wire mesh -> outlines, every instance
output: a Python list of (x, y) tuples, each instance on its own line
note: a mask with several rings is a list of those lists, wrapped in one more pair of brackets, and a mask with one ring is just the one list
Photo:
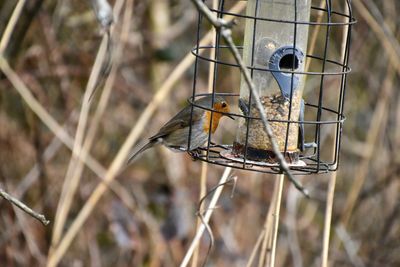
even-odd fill
[[(253, 22), (251, 61), (247, 65), (253, 79), (256, 72), (262, 75), (282, 73), (290, 78), (289, 89), (282, 101), (288, 104), (288, 113), (286, 119), (279, 119), (269, 118), (270, 124), (285, 125), (285, 130), (280, 138), (284, 141), (281, 151), (294, 174), (306, 174), (323, 173), (337, 170), (338, 166), (341, 135), (345, 118), (343, 111), (347, 76), (350, 71), (349, 62), (349, 53), (351, 37), (351, 27), (355, 22), (349, 0), (345, 1), (337, 1), (348, 5), (347, 13), (338, 9), (339, 3), (333, 6), (331, 1), (325, 1), (326, 8), (311, 6), (310, 19), (305, 21), (297, 20), (297, 0), (293, 0), (294, 9), (293, 20), (271, 18), (259, 16), (257, 8), (260, 3), (267, 0), (257, 0), (254, 15), (229, 13), (227, 9), (236, 1), (220, 0), (217, 9), (211, 9), (218, 17), (223, 18), (230, 16), (235, 18), (236, 24), (233, 29), (233, 36), (235, 40), (243, 40), (243, 24)], [(245, 122), (245, 131), (244, 142), (225, 142), (224, 144), (213, 142), (213, 134), (210, 130), (207, 143), (196, 149), (188, 152), (193, 158), (215, 164), (254, 171), (270, 173), (281, 173), (281, 169), (277, 163), (273, 152), (267, 149), (257, 149), (249, 143), (249, 138), (256, 130), (250, 126), (260, 122), (259, 116), (252, 111), (252, 93), (246, 103), (241, 102), (239, 88), (226, 88), (222, 80), (228, 75), (240, 74), (239, 66), (234, 62), (227, 46), (223, 44), (219, 32), (216, 33), (216, 45), (200, 46), (199, 42), (202, 32), (210, 28), (207, 22), (199, 13), (197, 32), (197, 45), (193, 48), (192, 53), (196, 58), (195, 63), (192, 96), (189, 101), (193, 109), (202, 109), (211, 114), (210, 127), (213, 119), (213, 114), (221, 112), (214, 108), (215, 98), (219, 96), (231, 99), (231, 103), (237, 103), (238, 111), (227, 114)], [(293, 26), (293, 43), (281, 49), (281, 55), (278, 68), (271, 68), (272, 64), (260, 67), (254, 63), (255, 57), (254, 48), (255, 32), (256, 28), (261, 21), (271, 22), (278, 27), (282, 24), (288, 24)], [(320, 27), (314, 51), (298, 53), (296, 43), (299, 25), (304, 25), (311, 28)], [(302, 97), (304, 101), (304, 117), (293, 118), (293, 109), (296, 104), (294, 96), (294, 89), (298, 77), (306, 79), (305, 92)], [(212, 82), (212, 93), (208, 94), (201, 92), (200, 78), (204, 75), (211, 64), (215, 65)], [(302, 136), (298, 137), (298, 147), (294, 150), (288, 149), (289, 136), (294, 124), (297, 129), (303, 129)], [(203, 106), (196, 104), (196, 100), (212, 95), (211, 107)], [(344, 29), (347, 34), (344, 39), (343, 52), (338, 50), (335, 40), (339, 39)], [(297, 69), (298, 61), (303, 54), (305, 62), (309, 63), (309, 68), (302, 71)], [(243, 50), (243, 44), (238, 44), (239, 50)], [(322, 16), (323, 20), (318, 21), (318, 16)], [(191, 141), (191, 134), (189, 134), (189, 145)], [(326, 139), (331, 139), (333, 145)]]

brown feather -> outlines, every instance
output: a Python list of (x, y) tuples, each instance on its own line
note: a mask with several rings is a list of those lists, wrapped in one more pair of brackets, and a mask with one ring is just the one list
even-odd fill
[[(160, 129), (158, 133), (148, 139), (152, 141), (159, 139), (157, 138), (162, 138), (178, 129), (183, 129), (181, 128), (189, 127), (191, 116), (192, 107), (189, 105), (183, 109), (172, 118)], [(192, 123), (194, 124), (202, 119), (203, 114), (204, 110), (196, 107), (193, 107)], [(195, 101), (195, 104), (208, 108), (212, 107), (211, 106), (211, 97), (205, 97)], [(216, 101), (220, 101), (220, 97), (216, 97)]]

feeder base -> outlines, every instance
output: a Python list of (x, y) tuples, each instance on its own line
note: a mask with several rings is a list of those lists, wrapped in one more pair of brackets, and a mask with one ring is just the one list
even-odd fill
[[(205, 147), (200, 147), (195, 150), (187, 152), (194, 160), (199, 160), (222, 166), (265, 173), (277, 174), (281, 174), (282, 170), (277, 162), (269, 162), (256, 160), (247, 158), (245, 160), (242, 155), (238, 155), (234, 150), (232, 145), (227, 145), (215, 144), (211, 142), (209, 146)], [(306, 175), (320, 173), (325, 173), (337, 170), (337, 164), (319, 161), (316, 160), (316, 154), (311, 154), (309, 155), (300, 155), (298, 161), (288, 162), (290, 170), (293, 175)]]
[[(277, 161), (273, 161), (269, 162), (264, 160), (260, 161), (261, 160), (248, 159), (247, 157), (246, 162), (243, 157), (244, 156), (238, 155), (232, 150), (224, 150), (220, 152), (220, 157), (224, 158), (233, 162), (241, 163), (245, 163), (250, 166), (253, 165), (253, 166), (266, 167), (279, 167), (279, 165)], [(303, 167), (307, 166), (305, 162), (301, 160), (298, 160), (294, 162), (288, 162), (289, 167)]]
[[(246, 150), (247, 150), (247, 154), (246, 152), (245, 154), (245, 146), (237, 142), (234, 142), (233, 147), (233, 155), (234, 153), (237, 158), (242, 158), (246, 154), (246, 159), (255, 161), (260, 162), (264, 162), (268, 163), (273, 164), (278, 162), (276, 156), (274, 152), (270, 150), (259, 149), (248, 146)], [(296, 164), (299, 160), (300, 153), (299, 150), (294, 151), (282, 152), (283, 155), (286, 161), (290, 164)]]

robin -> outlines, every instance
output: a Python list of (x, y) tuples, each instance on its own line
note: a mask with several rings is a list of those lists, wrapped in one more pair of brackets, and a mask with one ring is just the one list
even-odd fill
[(211, 115), (211, 111), (199, 108), (194, 105), (192, 114), (191, 116), (192, 108), (190, 105), (185, 107), (164, 125), (157, 134), (149, 138), (149, 140), (146, 144), (136, 151), (136, 148), (128, 160), (128, 163), (132, 162), (135, 157), (141, 153), (157, 144), (162, 144), (171, 149), (177, 151), (187, 151), (190, 123), (192, 124), (191, 131), (190, 147), (189, 151), (193, 150), (201, 146), (208, 140), (209, 132), (214, 133), (219, 125), (219, 121), (224, 115), (234, 119), (233, 117), (225, 113), (230, 113), (230, 108), (225, 99), (219, 96), (215, 96), (213, 106), (212, 103), (212, 95), (210, 95), (199, 99), (194, 102), (197, 105), (206, 108), (213, 108), (212, 119), (211, 125), (210, 126)]

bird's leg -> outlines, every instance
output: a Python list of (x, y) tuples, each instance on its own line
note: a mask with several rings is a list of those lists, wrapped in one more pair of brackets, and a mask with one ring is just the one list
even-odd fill
[(242, 112), (244, 116), (248, 117), (250, 112), (249, 113), (249, 108), (246, 103), (242, 98), (239, 98), (239, 107)]
[(192, 150), (188, 151), (189, 155), (193, 158), (194, 161), (197, 157), (198, 159), (201, 155), (201, 152), (197, 149)]

